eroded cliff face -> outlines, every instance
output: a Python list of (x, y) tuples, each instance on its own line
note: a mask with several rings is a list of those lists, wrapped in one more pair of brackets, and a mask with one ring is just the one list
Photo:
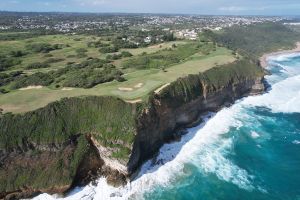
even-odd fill
[(249, 95), (255, 95), (264, 92), (265, 88), (263, 78), (263, 73), (251, 77), (243, 76), (228, 80), (227, 84), (217, 87), (211, 84), (205, 79), (200, 78), (196, 75), (188, 80), (179, 82), (179, 87), (178, 85), (171, 88), (166, 88), (159, 94), (155, 94), (151, 100), (150, 104), (151, 106), (145, 109), (137, 121), (138, 133), (135, 141), (130, 160), (128, 164), (128, 168), (131, 173), (138, 169), (140, 165), (155, 154), (163, 144), (180, 136), (180, 129), (195, 126), (201, 122), (200, 116), (207, 112), (214, 112), (225, 106), (232, 104), (236, 100)]
[(87, 184), (101, 176), (107, 177), (108, 182), (115, 186), (126, 183), (126, 164), (128, 161), (133, 139), (135, 134), (135, 118), (136, 106), (127, 103), (120, 99), (113, 97), (78, 97), (64, 99), (50, 104), (43, 108), (23, 114), (6, 114), (0, 117), (0, 199), (15, 199), (31, 197), (40, 193), (45, 192), (52, 194), (57, 193), (63, 194), (75, 186), (82, 186)]
[[(97, 152), (87, 143), (87, 149), (84, 154), (84, 158), (79, 165), (83, 167), (76, 172), (76, 177), (73, 182), (72, 168), (77, 166), (72, 166), (73, 164), (70, 159), (76, 152), (78, 144), (79, 135), (77, 135), (68, 139), (66, 142), (58, 144), (40, 145), (34, 144), (28, 141), (24, 146), (5, 152), (1, 152), (1, 167), (0, 174), (2, 179), (14, 180), (10, 182), (2, 182), (2, 184), (6, 184), (6, 189), (0, 192), (0, 199), (16, 199), (32, 197), (41, 193), (64, 193), (73, 185), (84, 185), (92, 181), (94, 176), (103, 165), (103, 161), (98, 156)], [(65, 165), (60, 169), (56, 168), (59, 165)]]
[[(63, 194), (75, 186), (82, 186), (94, 181), (100, 176), (106, 177), (109, 184), (116, 186), (122, 185), (133, 179), (140, 166), (148, 159), (152, 158), (163, 144), (179, 137), (181, 133), (178, 130), (197, 125), (200, 121), (200, 116), (208, 111), (216, 111), (242, 97), (260, 93), (264, 91), (263, 77), (264, 73), (262, 69), (250, 62), (242, 61), (202, 73), (181, 78), (164, 88), (157, 94), (153, 93), (146, 105), (136, 104), (130, 104), (118, 99), (107, 97), (70, 98), (25, 115), (9, 116), (0, 120), (1, 129), (0, 134), (8, 141), (0, 143), (0, 180), (4, 180), (6, 185), (0, 187), (0, 198), (15, 199), (34, 196), (42, 192)], [(14, 141), (9, 140), (10, 134), (15, 135)], [(49, 122), (48, 117), (54, 120)]]

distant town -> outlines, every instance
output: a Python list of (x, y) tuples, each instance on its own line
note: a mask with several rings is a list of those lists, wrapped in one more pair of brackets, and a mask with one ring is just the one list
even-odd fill
[(48, 33), (66, 33), (70, 34), (87, 33), (95, 33), (97, 34), (106, 33), (110, 31), (114, 33), (118, 32), (122, 32), (127, 36), (126, 39), (136, 40), (135, 39), (136, 34), (130, 34), (137, 31), (143, 32), (144, 38), (140, 38), (134, 42), (138, 45), (142, 43), (150, 43), (154, 41), (162, 42), (163, 38), (162, 34), (151, 34), (151, 32), (155, 31), (171, 33), (178, 38), (193, 40), (197, 38), (198, 33), (204, 30), (219, 30), (236, 25), (248, 25), (256, 23), (285, 21), (290, 19), (284, 17), (234, 16), (209, 16), (187, 15), (168, 15), (134, 14), (106, 14), (62, 13), (26, 13), (0, 12), (0, 31), (44, 31)]

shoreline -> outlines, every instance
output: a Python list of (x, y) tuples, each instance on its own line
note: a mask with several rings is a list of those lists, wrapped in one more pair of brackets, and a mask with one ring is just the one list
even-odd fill
[(272, 56), (276, 56), (282, 54), (299, 53), (300, 53), (300, 42), (297, 42), (295, 48), (290, 50), (281, 50), (274, 52), (269, 53), (265, 53), (264, 55), (260, 57), (259, 62), (260, 60), (260, 64), (263, 68), (267, 68), (268, 64), (268, 57)]

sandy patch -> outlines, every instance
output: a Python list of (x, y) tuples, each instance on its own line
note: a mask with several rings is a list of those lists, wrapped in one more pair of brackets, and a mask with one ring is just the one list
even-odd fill
[(135, 103), (136, 103), (142, 102), (142, 99), (138, 99), (134, 100), (127, 100), (126, 102), (134, 104)]
[(132, 91), (133, 89), (134, 88), (123, 87), (119, 87), (118, 90), (123, 91)]
[(18, 89), (23, 91), (24, 90), (36, 89), (40, 89), (44, 87), (42, 86), (38, 85), (40, 86), (30, 86), (23, 88)]
[(141, 88), (143, 85), (143, 83), (138, 83), (138, 84), (133, 87), (135, 88)]
[(170, 85), (170, 83), (168, 83), (164, 85), (154, 91), (157, 95), (161, 90)]
[(260, 63), (263, 68), (266, 68), (268, 66), (268, 62), (267, 58), (271, 56), (274, 56), (282, 54), (296, 53), (300, 52), (300, 42), (297, 42), (296, 44), (296, 48), (295, 48), (291, 50), (283, 50), (275, 52), (269, 53), (264, 54), (260, 59)]
[(73, 88), (68, 87), (63, 87), (61, 90), (65, 91), (69, 91), (75, 89)]

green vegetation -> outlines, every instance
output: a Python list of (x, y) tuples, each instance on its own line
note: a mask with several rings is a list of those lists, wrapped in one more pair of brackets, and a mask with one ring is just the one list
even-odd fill
[(0, 87), (3, 86), (7, 85), (8, 84), (14, 80), (16, 80), (14, 79), (22, 74), (22, 71), (13, 71), (15, 72), (7, 73), (0, 73)]
[(46, 62), (41, 63), (39, 62), (35, 62), (37, 63), (32, 63), (26, 66), (26, 69), (32, 69), (47, 68), (51, 66)]
[(265, 23), (261, 24), (257, 24), (246, 26), (234, 26), (223, 30), (219, 32), (206, 31), (205, 36), (222, 45), (228, 48), (238, 52), (243, 55), (245, 55), (256, 58), (267, 52), (277, 51), (278, 49), (287, 48), (292, 48), (299, 39), (300, 38), (300, 34), (281, 24), (277, 23)]
[(86, 69), (87, 68), (82, 69), (78, 69), (72, 70), (72, 68), (70, 68), (70, 70), (67, 74), (67, 78), (63, 81), (63, 86), (68, 87), (73, 87), (90, 88), (98, 84), (112, 81), (113, 80), (122, 80), (121, 76), (122, 74), (121, 70), (116, 69), (116, 67), (110, 64), (109, 65), (105, 65), (102, 69), (92, 69), (94, 68)]
[[(176, 108), (205, 94), (217, 91), (233, 84), (238, 92), (241, 80), (251, 82), (265, 73), (256, 60), (261, 54), (281, 48), (291, 48), (299, 37), (298, 33), (281, 24), (274, 23), (254, 24), (247, 26), (234, 26), (217, 32), (206, 31), (198, 37), (189, 31), (178, 32), (177, 30), (184, 30), (183, 26), (177, 24), (159, 27), (147, 23), (147, 17), (131, 16), (126, 21), (124, 17), (109, 20), (111, 16), (86, 16), (84, 25), (73, 29), (70, 20), (81, 21), (81, 16), (73, 15), (62, 16), (55, 14), (46, 20), (47, 26), (51, 27), (61, 21), (56, 16), (62, 17), (70, 24), (66, 27), (61, 26), (66, 32), (58, 34), (54, 31), (10, 32), (8, 31), (22, 31), (17, 29), (2, 30), (0, 34), (0, 155), (2, 157), (0, 175), (0, 192), (21, 190), (30, 188), (41, 189), (68, 186), (72, 184), (79, 169), (89, 168), (89, 163), (100, 159), (90, 159), (90, 156), (99, 156), (90, 139), (106, 148), (108, 158), (118, 161), (125, 166), (129, 160), (136, 137), (137, 129), (141, 125), (138, 120), (144, 108), (150, 108), (154, 97), (161, 103)], [(10, 24), (18, 20), (3, 15), (0, 21)], [(194, 40), (176, 39), (172, 33), (189, 37)], [(225, 101), (235, 98), (226, 94), (218, 101)], [(188, 27), (194, 30), (199, 24), (189, 21)], [(96, 18), (107, 23), (92, 23)], [(36, 25), (44, 21), (35, 20)], [(27, 24), (27, 19), (22, 22)]]
[(52, 45), (47, 43), (31, 43), (27, 45), (26, 44), (26, 49), (35, 53), (49, 53), (51, 51), (55, 50), (62, 49), (64, 45), (60, 44), (56, 44)]
[(22, 61), (19, 59), (13, 57), (1, 56), (0, 54), (0, 71), (4, 71), (16, 65), (21, 64)]
[(29, 86), (47, 86), (51, 84), (54, 80), (50, 75), (45, 73), (39, 72), (36, 73), (31, 75), (26, 75), (16, 78), (14, 83), (13, 83), (11, 87), (14, 89), (16, 89)]
[[(0, 191), (13, 191), (24, 186), (43, 189), (55, 186), (63, 186), (72, 184), (78, 168), (80, 164), (87, 155), (91, 157), (90, 145), (85, 136), (90, 135), (96, 139), (100, 144), (106, 147), (114, 147), (114, 152), (110, 157), (120, 160), (124, 162), (128, 162), (131, 146), (136, 133), (135, 126), (135, 119), (139, 109), (137, 105), (129, 104), (119, 99), (111, 97), (91, 97), (73, 98), (63, 99), (57, 102), (52, 103), (43, 108), (23, 114), (5, 114), (0, 117), (0, 149), (6, 152), (18, 151), (23, 149), (30, 153), (31, 163), (26, 162), (27, 157), (22, 154), (19, 158), (12, 158), (16, 164), (12, 167), (3, 167), (7, 170), (0, 170)], [(34, 150), (27, 150), (28, 146), (35, 146)]]
[(89, 151), (90, 146), (87, 141), (83, 135), (77, 137), (75, 141), (76, 147), (71, 145), (68, 149), (57, 151), (44, 152), (39, 150), (29, 150), (31, 162), (28, 162), (26, 155), (21, 155), (13, 160), (14, 164), (13, 168), (10, 166), (4, 170), (0, 170), (0, 191), (14, 191), (20, 188), (29, 187), (39, 189), (51, 188), (54, 186), (59, 187), (63, 187), (66, 185), (71, 185), (73, 181), (77, 171), (77, 169), (84, 156), (90, 155)]
[(106, 60), (117, 60), (123, 58), (131, 57), (133, 56), (130, 52), (126, 51), (122, 51), (121, 53), (117, 54), (110, 54), (106, 56)]
[(253, 79), (260, 77), (264, 75), (264, 70), (259, 66), (249, 60), (240, 60), (233, 63), (228, 64), (221, 67), (216, 67), (199, 74), (189, 75), (186, 77), (180, 78), (176, 81), (171, 83), (168, 87), (165, 88), (160, 92), (159, 97), (162, 102), (167, 101), (169, 105), (171, 104), (172, 106), (177, 107), (183, 104), (191, 101), (202, 95), (204, 91), (204, 85), (206, 88), (206, 92), (214, 91), (233, 83), (237, 83), (242, 80)]
[[(235, 48), (240, 42), (244, 42), (232, 33), (232, 39), (227, 43), (221, 39), (227, 30), (220, 33), (206, 32), (198, 41), (185, 41), (165, 43), (150, 47), (136, 48), (131, 41), (123, 37), (107, 40), (99, 37), (54, 35), (15, 41), (2, 41), (0, 51), (4, 62), (9, 63), (0, 74), (0, 145), (0, 149), (6, 152), (15, 152), (20, 150), (20, 159), (24, 158), (23, 151), (28, 152), (32, 160), (36, 161), (34, 165), (26, 165), (16, 164), (13, 169), (0, 170), (0, 191), (9, 191), (26, 186), (37, 188), (47, 188), (54, 185), (64, 186), (71, 183), (80, 164), (91, 149), (87, 137), (91, 136), (104, 147), (113, 148), (109, 157), (118, 160), (122, 163), (127, 163), (129, 158), (136, 133), (137, 124), (136, 120), (142, 109), (147, 106), (153, 96), (160, 98), (161, 102), (167, 101), (169, 105), (176, 107), (184, 103), (192, 101), (203, 94), (204, 90), (208, 92), (214, 91), (233, 83), (263, 75), (263, 71), (252, 58), (265, 50), (260, 46), (250, 50), (252, 44)], [(16, 47), (14, 52), (8, 51), (10, 44)], [(264, 32), (261, 27), (254, 33), (259, 35)], [(154, 91), (162, 86), (166, 86), (159, 93)], [(9, 59), (19, 61), (15, 63), (10, 63)], [(172, 40), (173, 35), (169, 35), (167, 40)], [(274, 44), (264, 48), (275, 48)], [(27, 87), (29, 86), (44, 86), (42, 87)], [(208, 37), (214, 40), (209, 42)], [(32, 146), (36, 148), (27, 148)]]
[(42, 32), (36, 31), (38, 32), (14, 32), (2, 34), (0, 34), (0, 41), (6, 41), (19, 40), (33, 38), (41, 35), (45, 35), (46, 33), (47, 32)]
[(113, 53), (118, 52), (119, 48), (118, 48), (114, 46), (110, 46), (106, 47), (103, 47), (99, 49), (99, 52), (104, 53)]
[[(135, 132), (135, 105), (123, 102), (122, 100), (111, 97), (83, 97), (81, 98), (75, 98), (63, 99), (57, 102), (54, 102), (43, 108), (23, 114), (11, 115), (13, 114), (4, 114), (0, 119), (0, 136), (2, 139), (0, 142), (0, 149), (12, 150), (17, 147), (22, 147), (24, 138), (39, 145), (55, 143), (53, 144), (61, 144), (73, 135), (82, 134), (93, 134), (105, 146), (114, 144), (119, 140), (121, 140), (125, 146), (131, 145)], [(22, 130), (22, 134), (18, 134), (20, 130)]]
[(133, 58), (125, 61), (122, 65), (123, 68), (134, 68), (138, 69), (157, 68), (164, 68), (174, 64), (182, 62), (187, 58), (198, 52), (200, 52), (205, 55), (207, 55), (212, 52), (210, 51), (214, 51), (217, 49), (216, 48), (213, 43), (196, 43), (198, 42), (190, 44), (182, 45), (176, 48), (176, 47), (159, 51), (155, 53), (149, 54), (144, 54), (138, 57)]
[[(66, 67), (60, 68), (52, 72), (41, 69), (37, 69), (40, 71), (48, 74), (55, 79), (49, 86), (37, 89), (21, 90), (10, 90), (13, 84), (7, 82), (5, 86), (1, 86), (10, 93), (0, 96), (0, 107), (4, 109), (4, 112), (24, 112), (36, 109), (45, 106), (49, 103), (64, 97), (71, 97), (85, 95), (94, 95), (101, 96), (103, 95), (116, 96), (126, 100), (138, 100), (136, 99), (146, 100), (150, 92), (169, 82), (175, 81), (178, 77), (182, 77), (191, 74), (196, 74), (207, 70), (218, 65), (220, 66), (227, 63), (233, 62), (235, 59), (230, 50), (217, 46), (216, 51), (212, 51), (207, 55), (203, 54), (200, 50), (196, 53), (185, 59), (185, 61), (169, 66), (165, 70), (152, 68), (144, 70), (138, 70), (134, 68), (121, 69), (120, 66), (127, 58), (122, 58), (113, 62), (117, 66), (113, 71), (118, 70), (124, 73), (124, 75), (114, 77), (115, 81), (105, 83), (96, 85), (89, 89), (73, 88), (64, 89), (68, 86), (63, 84), (75, 73), (74, 77), (79, 77), (83, 71), (87, 74), (89, 70), (94, 70), (95, 72), (103, 70), (102, 65), (107, 65), (109, 61), (105, 59), (91, 59), (83, 61), (77, 64), (75, 63), (69, 63)], [(169, 48), (174, 42), (167, 44), (162, 44), (162, 48), (156, 47), (148, 48), (153, 52)], [(188, 42), (178, 42), (176, 49)], [(178, 50), (175, 49), (171, 51), (166, 51), (171, 53)], [(141, 55), (136, 55), (129, 58), (130, 59)], [(131, 90), (122, 90), (122, 88), (127, 88)], [(210, 46), (213, 43), (206, 43)], [(67, 58), (64, 62), (65, 62), (69, 59)]]

